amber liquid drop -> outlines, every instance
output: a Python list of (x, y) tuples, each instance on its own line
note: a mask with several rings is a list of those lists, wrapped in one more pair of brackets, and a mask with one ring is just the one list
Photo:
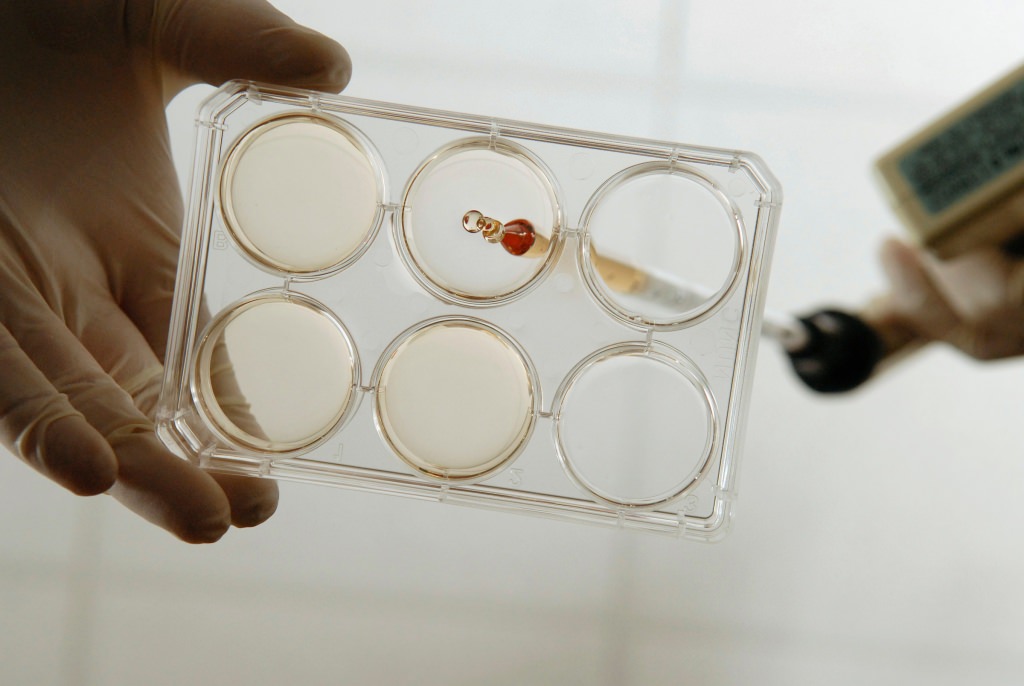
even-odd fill
[(520, 256), (525, 254), (534, 245), (536, 238), (536, 234), (532, 223), (525, 219), (516, 219), (504, 224), (504, 234), (501, 240), (501, 244), (507, 252), (515, 256)]

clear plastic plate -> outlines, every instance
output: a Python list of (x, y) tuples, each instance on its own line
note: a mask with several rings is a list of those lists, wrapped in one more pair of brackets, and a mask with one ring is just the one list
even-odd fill
[(210, 470), (319, 483), (389, 494), (714, 540), (727, 530), (736, 496), (736, 478), (770, 256), (781, 200), (780, 188), (760, 159), (748, 153), (562, 129), (233, 81), (209, 98), (198, 113), (195, 156), (157, 432), (174, 451)]

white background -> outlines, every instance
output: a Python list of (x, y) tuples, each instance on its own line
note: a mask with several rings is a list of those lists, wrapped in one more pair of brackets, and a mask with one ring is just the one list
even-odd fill
[[(847, 684), (1019, 684), (1024, 676), (1024, 445), (1024, 365), (1019, 361), (980, 365), (939, 348), (925, 351), (856, 394), (823, 400), (795, 382), (780, 351), (766, 340), (760, 351), (735, 528), (725, 543), (710, 545), (310, 486), (284, 485), (279, 513), (259, 529), (231, 532), (217, 545), (191, 548), (128, 514), (107, 498), (75, 499), (5, 454), (0, 464), (0, 683), (44, 685), (273, 684)], [(796, 313), (827, 304), (855, 307), (884, 286), (875, 255), (882, 236), (899, 230), (869, 177), (872, 157), (1021, 60), (1024, 5), (1017, 0), (861, 0), (855, 3), (791, 0), (477, 1), (337, 3), (283, 0), (277, 6), (347, 45), (355, 64), (351, 95), (579, 128), (752, 150), (763, 156), (786, 190), (768, 306)], [(179, 169), (189, 166), (192, 110), (207, 90), (194, 89), (175, 101), (169, 113)]]

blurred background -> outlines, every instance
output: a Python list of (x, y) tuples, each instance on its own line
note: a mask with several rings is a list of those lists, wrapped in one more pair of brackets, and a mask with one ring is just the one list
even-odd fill
[[(829, 399), (811, 394), (792, 376), (781, 350), (766, 339), (759, 355), (734, 529), (723, 543), (712, 545), (312, 486), (284, 484), (279, 514), (257, 530), (233, 530), (216, 546), (190, 547), (139, 520), (107, 498), (75, 499), (6, 454), (0, 464), (0, 683), (37, 685), (234, 684), (649, 684), (1019, 684), (1024, 665), (1024, 444), (1018, 431), (1024, 390), (1024, 360), (978, 364), (939, 347), (923, 351), (854, 394)], [(785, 196), (768, 302), (770, 308), (798, 313), (825, 305), (855, 307), (885, 286), (875, 255), (883, 236), (901, 232), (870, 177), (872, 158), (933, 117), (1020, 62), (1024, 4), (1011, 0), (828, 3), (810, 0), (708, 2), (681, 0), (479, 2), (390, 0), (356, 4), (279, 0), (281, 10), (344, 43), (354, 61), (350, 95), (550, 124), (755, 151), (782, 181)], [(190, 168), (193, 109), (210, 88), (194, 88), (176, 99), (168, 113), (180, 173)]]

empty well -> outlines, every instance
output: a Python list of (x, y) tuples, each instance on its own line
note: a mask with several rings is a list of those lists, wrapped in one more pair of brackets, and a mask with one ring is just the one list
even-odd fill
[(581, 219), (585, 239), (580, 243), (579, 261), (591, 293), (610, 314), (632, 325), (673, 329), (693, 323), (714, 310), (734, 287), (742, 270), (744, 235), (741, 217), (725, 195), (706, 177), (671, 162), (650, 162), (627, 169), (606, 181), (590, 199)]
[(356, 351), (345, 327), (318, 302), (293, 293), (268, 293), (254, 296), (226, 309), (211, 323), (199, 344), (192, 392), (201, 412), (215, 431), (233, 445), (266, 453), (286, 453), (307, 449), (333, 433), (354, 408), (353, 393), (359, 379)]
[[(472, 306), (498, 304), (524, 292), (537, 282), (557, 256), (560, 245), (561, 212), (555, 185), (542, 162), (524, 147), (508, 141), (474, 138), (459, 141), (440, 150), (425, 161), (412, 177), (405, 191), (396, 238), (410, 271), (425, 288), (443, 300)], [(473, 210), (504, 223), (526, 219), (535, 229), (538, 238), (533, 249), (521, 256), (513, 255), (463, 228), (463, 217)]]
[(358, 258), (371, 242), (383, 218), (384, 179), (371, 146), (355, 128), (339, 120), (320, 115), (303, 113), (279, 116), (255, 125), (236, 142), (225, 159), (219, 186), (222, 213), (228, 232), (245, 255), (267, 270), (302, 275), (316, 275), (340, 269)]
[(525, 354), (508, 335), (478, 319), (460, 317), (432, 320), (403, 333), (383, 354), (377, 374), (375, 416), (378, 431), (396, 455), (418, 472), (434, 478), (466, 480), (482, 478), (506, 466), (522, 450), (532, 431), (536, 416), (535, 375)]
[(621, 344), (595, 352), (575, 367), (560, 388), (552, 411), (559, 457), (569, 477), (587, 493), (609, 504), (627, 507), (648, 507), (664, 504), (690, 490), (706, 474), (718, 427), (712, 394), (702, 376), (679, 352), (660, 346), (649, 348), (639, 344)]

